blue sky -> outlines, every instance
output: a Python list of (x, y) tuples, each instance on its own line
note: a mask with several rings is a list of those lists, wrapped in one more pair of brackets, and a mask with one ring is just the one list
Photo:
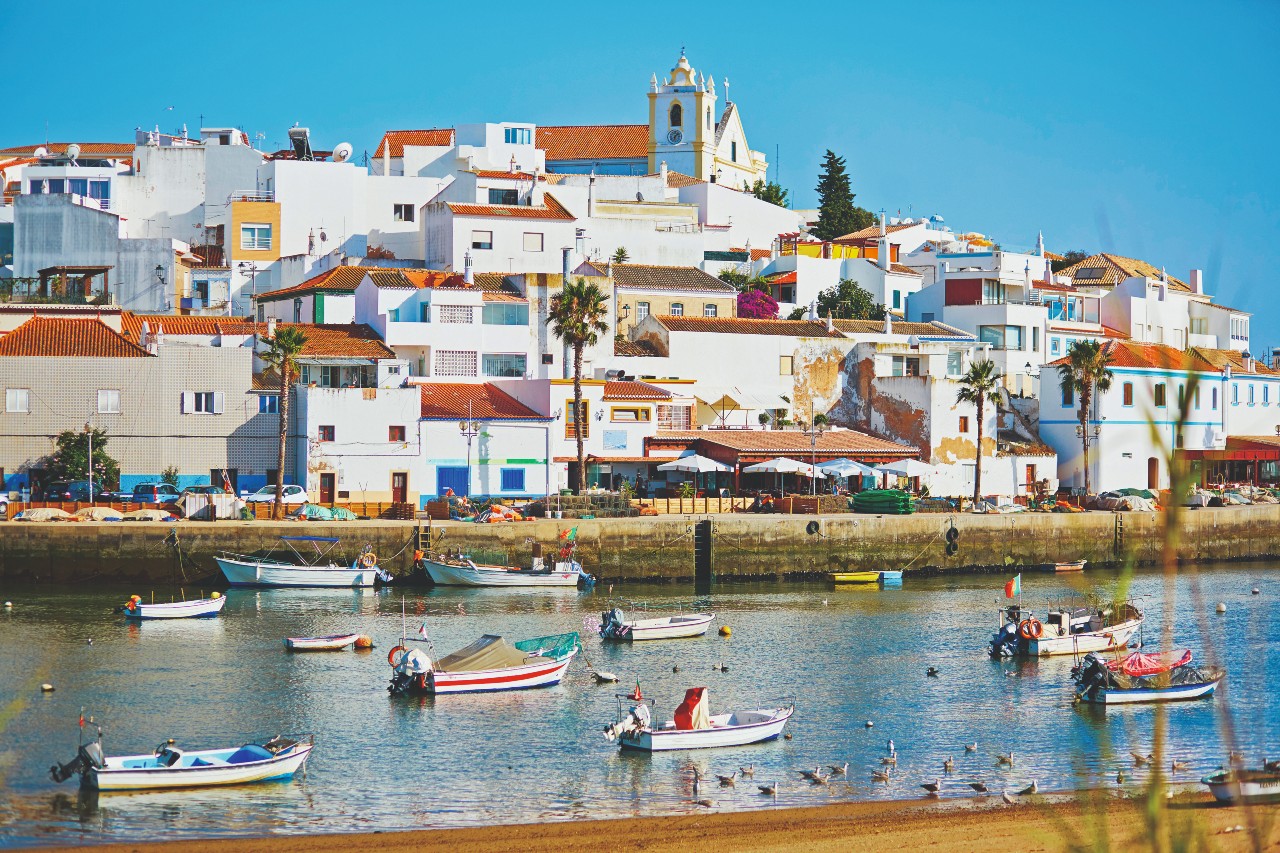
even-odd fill
[(817, 166), (826, 147), (846, 156), (860, 205), (944, 216), (953, 228), (986, 232), (1010, 249), (1029, 248), (1042, 228), (1050, 250), (1085, 249), (1141, 257), (1184, 279), (1192, 266), (1206, 269), (1206, 285), (1221, 303), (1254, 311), (1253, 349), (1280, 342), (1280, 302), (1264, 296), (1274, 265), (1266, 251), (1280, 245), (1280, 171), (1271, 155), (1280, 126), (1279, 2), (988, 3), (836, 4), (824, 7), (755, 3), (672, 5), (443, 4), (255, 3), (234, 0), (212, 4), (124, 3), (80, 16), (70, 32), (93, 33), (76, 46), (47, 42), (49, 12), (35, 4), (11, 4), (0, 22), (10, 76), (0, 106), (0, 147), (49, 140), (82, 142), (129, 139), (135, 126), (238, 125), (280, 147), (294, 122), (309, 126), (319, 148), (345, 140), (371, 154), (383, 129), (443, 126), (472, 121), (527, 120), (543, 124), (645, 122), (648, 77), (669, 70), (683, 44), (695, 68), (730, 80), (752, 147), (780, 157), (780, 179), (798, 206), (813, 206)]

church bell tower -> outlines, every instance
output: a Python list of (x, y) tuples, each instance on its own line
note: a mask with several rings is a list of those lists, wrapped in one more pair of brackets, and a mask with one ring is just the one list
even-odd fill
[(660, 84), (656, 75), (651, 76), (649, 100), (648, 172), (658, 173), (660, 163), (665, 161), (669, 170), (710, 181), (714, 165), (715, 131), (717, 120), (715, 82), (697, 73), (690, 65), (683, 51), (666, 81)]

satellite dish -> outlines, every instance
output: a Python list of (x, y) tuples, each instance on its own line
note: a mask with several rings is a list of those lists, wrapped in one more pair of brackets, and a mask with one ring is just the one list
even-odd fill
[(67, 146), (66, 153), (67, 157), (72, 160), (77, 159), (81, 151), (81, 147), (77, 144), (73, 143)]
[(43, 158), (47, 157), (49, 152), (45, 147), (41, 146), (36, 148), (33, 153), (34, 158)]
[(332, 153), (332, 159), (336, 162), (345, 162), (353, 155), (353, 147), (350, 143), (342, 142), (335, 147)]

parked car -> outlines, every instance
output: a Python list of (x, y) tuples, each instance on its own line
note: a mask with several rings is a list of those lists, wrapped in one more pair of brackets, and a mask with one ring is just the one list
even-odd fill
[(148, 504), (161, 504), (176, 501), (180, 496), (178, 489), (169, 483), (159, 482), (141, 483), (134, 486), (132, 493), (128, 500), (133, 503)]
[[(50, 501), (70, 501), (87, 502), (91, 500), (90, 493), (90, 485), (88, 479), (79, 481), (56, 481), (46, 485), (41, 494), (41, 500)], [(110, 492), (102, 488), (95, 482), (92, 489), (93, 500), (109, 500)]]
[[(308, 502), (308, 494), (302, 487), (295, 485), (285, 485), (283, 488), (282, 503), (286, 505), (300, 505)], [(276, 487), (272, 485), (268, 485), (248, 496), (245, 502), (252, 503), (274, 503)]]
[(227, 494), (226, 490), (220, 487), (209, 484), (199, 484), (186, 487), (182, 489), (182, 494), (205, 494), (214, 495)]

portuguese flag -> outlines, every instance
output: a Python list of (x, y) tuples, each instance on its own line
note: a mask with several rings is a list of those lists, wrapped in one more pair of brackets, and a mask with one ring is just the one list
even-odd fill
[(1011, 599), (1021, 594), (1021, 575), (1019, 574), (1006, 583), (1004, 589), (1006, 598)]

